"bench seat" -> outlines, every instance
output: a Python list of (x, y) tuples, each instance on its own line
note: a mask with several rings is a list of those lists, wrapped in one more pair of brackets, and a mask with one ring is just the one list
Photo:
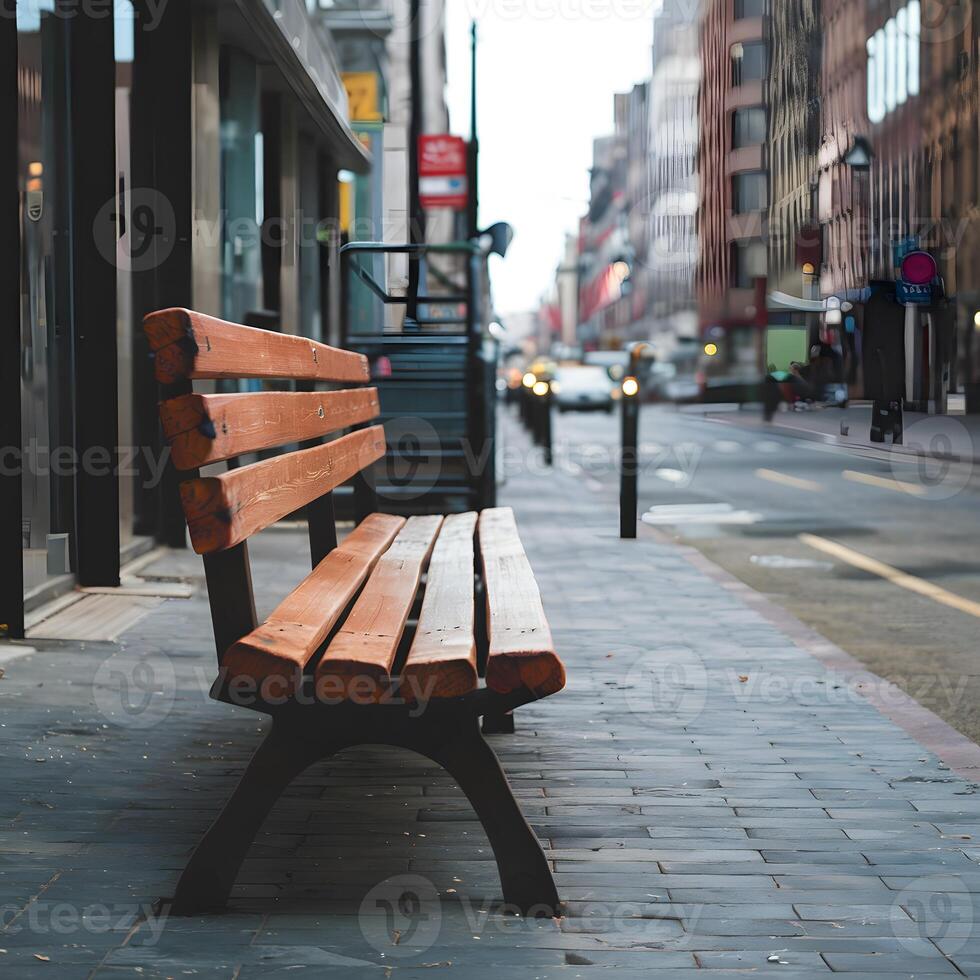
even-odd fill
[[(406, 518), (373, 513), (339, 543), (262, 624), (229, 648), (222, 662), (224, 685), (242, 692), (261, 690), (265, 701), (286, 698), (300, 690), (304, 678), (314, 675), (316, 696), (328, 703), (350, 701), (359, 704), (460, 697), (480, 687), (480, 649), (485, 650), (486, 688), (504, 695), (525, 689), (538, 699), (556, 692), (565, 685), (564, 667), (555, 652), (536, 583), (518, 535), (512, 509), (498, 508), (477, 513)], [(479, 554), (486, 588), (486, 617), (475, 616), (474, 556)], [(410, 620), (425, 572), (418, 624)]]

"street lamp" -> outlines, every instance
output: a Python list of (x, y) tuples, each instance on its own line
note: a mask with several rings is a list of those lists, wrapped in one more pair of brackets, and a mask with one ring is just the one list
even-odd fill
[(874, 157), (874, 152), (869, 140), (863, 136), (855, 136), (850, 147), (843, 157), (843, 162), (855, 172), (869, 171)]

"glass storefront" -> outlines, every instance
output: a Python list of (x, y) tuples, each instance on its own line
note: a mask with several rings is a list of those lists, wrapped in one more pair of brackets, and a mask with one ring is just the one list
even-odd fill
[[(19, 349), (8, 358), (19, 374), (22, 456), (20, 526), (12, 510), (3, 559), (24, 570), (23, 602), (18, 584), (2, 600), (12, 608), (0, 615), (0, 633), (20, 634), (22, 613), (83, 579), (89, 585), (115, 585), (119, 565), (151, 542), (134, 531), (179, 544), (184, 521), (174, 505), (176, 476), (163, 470), (156, 416), (157, 391), (148, 372), (141, 315), (165, 305), (188, 305), (241, 322), (324, 338), (331, 315), (333, 265), (316, 235), (316, 221), (336, 207), (332, 192), (338, 166), (366, 170), (366, 160), (348, 127), (341, 80), (302, 3), (272, 7), (263, 0), (247, 0), (248, 20), (237, 2), (168, 6), (149, 31), (144, 7), (129, 0), (113, 0), (90, 20), (71, 0), (17, 0), (6, 41), (16, 40), (16, 124), (9, 169), (16, 167), (18, 215), (5, 226), (20, 248), (19, 262), (10, 271), (10, 304), (17, 305)], [(281, 16), (306, 23), (301, 49), (287, 43)], [(148, 195), (173, 208), (161, 218), (143, 199)], [(85, 470), (89, 450), (110, 462)], [(276, 218), (267, 248), (259, 230)], [(15, 98), (12, 72), (7, 99)]]
[(19, 0), (16, 7), (18, 40), (18, 124), (21, 260), (21, 369), (23, 465), (22, 486), (25, 595), (35, 593), (56, 577), (70, 574), (70, 549), (72, 484), (71, 445), (71, 340), (67, 202), (69, 156), (65, 151), (65, 20), (55, 15), (54, 0)]

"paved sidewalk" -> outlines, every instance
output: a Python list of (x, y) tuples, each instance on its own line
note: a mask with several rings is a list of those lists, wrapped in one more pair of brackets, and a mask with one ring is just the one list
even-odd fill
[(899, 445), (870, 442), (871, 407), (869, 402), (853, 403), (846, 408), (818, 408), (805, 411), (780, 410), (770, 423), (763, 420), (761, 406), (756, 406), (737, 411), (712, 412), (710, 406), (698, 406), (697, 413), (714, 421), (777, 432), (844, 446), (897, 452), (914, 456), (926, 456), (968, 463), (980, 460), (980, 415), (929, 415), (911, 412), (904, 412), (904, 442)]
[[(782, 978), (819, 977), (837, 971), (850, 978), (980, 975), (980, 800), (975, 789), (870, 704), (865, 693), (888, 705), (889, 688), (865, 674), (859, 694), (849, 674), (828, 669), (802, 646), (805, 632), (774, 623), (762, 605), (645, 528), (636, 542), (619, 541), (613, 500), (605, 507), (570, 475), (529, 466), (510, 478), (502, 498), (515, 509), (571, 681), (564, 692), (518, 712), (518, 735), (494, 737), (494, 744), (553, 862), (568, 914), (562, 921), (516, 921), (495, 913), (499, 884), (484, 834), (447, 776), (420, 759), (377, 749), (361, 749), (301, 777), (277, 807), (244, 867), (229, 914), (198, 919), (158, 919), (151, 903), (171, 893), (185, 857), (232, 788), (263, 727), (257, 716), (206, 700), (213, 669), (209, 617), (197, 558), (172, 554), (142, 574), (189, 577), (198, 587), (193, 599), (167, 601), (115, 643), (42, 642), (37, 653), (2, 663), (0, 713), (7, 748), (0, 759), (0, 907), (0, 977), (360, 977), (635, 978), (705, 969), (717, 977), (772, 973)], [(262, 534), (252, 553), (262, 609), (298, 577), (306, 541), (294, 530)], [(419, 896), (416, 908), (397, 907), (406, 889)]]

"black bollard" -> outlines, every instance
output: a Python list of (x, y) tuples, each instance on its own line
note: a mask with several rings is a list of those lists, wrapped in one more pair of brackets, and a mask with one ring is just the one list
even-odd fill
[(640, 402), (638, 382), (635, 377), (629, 376), (622, 382), (621, 417), (620, 510), (620, 537), (624, 539), (635, 539), (637, 535), (638, 483), (638, 429)]
[(552, 420), (552, 392), (550, 383), (546, 383), (548, 389), (539, 397), (541, 418), (541, 442), (544, 452), (544, 463), (549, 467), (553, 465)]

